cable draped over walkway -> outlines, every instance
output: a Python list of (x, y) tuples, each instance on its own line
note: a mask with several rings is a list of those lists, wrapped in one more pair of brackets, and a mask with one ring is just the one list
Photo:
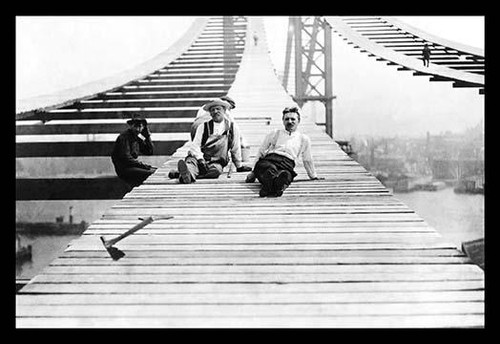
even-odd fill
[[(454, 87), (460, 87), (477, 88), (480, 95), (485, 93), (485, 55), (483, 50), (444, 39), (425, 32), (391, 17), (361, 16), (352, 17), (346, 16), (329, 16), (324, 18), (332, 26), (334, 31), (348, 43), (380, 61), (392, 66), (397, 66), (399, 71), (410, 71), (416, 76), (428, 76), (431, 82), (451, 82)], [(421, 60), (422, 56), (422, 49), (426, 43), (431, 50), (429, 67), (424, 67)]]

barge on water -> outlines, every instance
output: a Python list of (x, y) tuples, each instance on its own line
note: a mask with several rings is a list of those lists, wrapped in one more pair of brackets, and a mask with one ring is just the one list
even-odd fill
[(16, 261), (19, 262), (29, 260), (31, 260), (32, 256), (32, 246), (30, 245), (24, 246), (21, 244), (21, 240), (18, 234), (16, 234)]

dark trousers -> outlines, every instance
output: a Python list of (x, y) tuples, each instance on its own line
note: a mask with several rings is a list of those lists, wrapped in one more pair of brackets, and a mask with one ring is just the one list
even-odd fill
[(128, 167), (117, 170), (117, 175), (128, 184), (133, 187), (141, 185), (150, 175), (154, 173), (155, 169), (148, 169), (137, 167)]
[(294, 170), (295, 165), (294, 161), (284, 156), (277, 154), (271, 153), (262, 158), (256, 163), (253, 171), (256, 177), (262, 185), (265, 188), (270, 191), (275, 191), (274, 184), (275, 179), (281, 171), (285, 170), (289, 172), (288, 177), (286, 184), (288, 185), (292, 182), (294, 177), (297, 175)]

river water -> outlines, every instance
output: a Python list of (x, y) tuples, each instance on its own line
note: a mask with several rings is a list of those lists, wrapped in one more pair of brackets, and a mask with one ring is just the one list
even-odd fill
[(71, 241), (79, 237), (79, 235), (37, 235), (19, 234), (20, 239), (23, 246), (32, 245), (32, 257), (30, 260), (26, 260), (22, 262), (16, 262), (16, 279), (30, 279), (38, 274), (56, 258), (60, 255)]
[[(462, 242), (484, 237), (484, 195), (478, 194), (456, 194), (451, 187), (436, 191), (417, 191), (406, 193), (397, 193), (393, 195), (412, 209), (440, 234), (446, 242), (451, 242), (459, 249)], [(16, 264), (16, 278), (30, 279), (38, 274), (52, 261), (60, 255), (71, 241), (79, 237), (78, 235), (44, 235), (30, 236), (21, 234), (20, 238), (23, 245), (32, 245), (32, 260)]]
[(459, 249), (462, 242), (482, 238), (484, 238), (484, 195), (480, 194), (471, 194), (455, 193), (452, 187), (448, 187), (437, 191), (416, 191), (405, 193), (394, 193), (395, 197), (400, 200), (413, 210), (441, 235), (448, 242), (454, 243)]

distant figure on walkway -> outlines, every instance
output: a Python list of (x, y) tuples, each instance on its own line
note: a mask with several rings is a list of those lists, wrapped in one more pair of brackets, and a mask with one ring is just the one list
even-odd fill
[(229, 153), (237, 169), (237, 172), (244, 172), (251, 171), (250, 167), (242, 165), (241, 156), (240, 135), (238, 127), (234, 125), (234, 122), (227, 116), (226, 112), (231, 106), (228, 102), (220, 99), (215, 99), (204, 105), (203, 110), (210, 112), (211, 120), (203, 123), (197, 127), (196, 131), (186, 158), (178, 161), (178, 171), (169, 171), (169, 178), (173, 179), (178, 178), (180, 183), (189, 184), (195, 182), (197, 178), (214, 179), (219, 177), (222, 172), (224, 167), (230, 162)]
[(258, 39), (259, 39), (258, 35), (254, 32), (253, 36), (254, 42), (254, 46), (257, 46), (258, 44)]
[(422, 52), (422, 56), (424, 66), (430, 67), (429, 66), (431, 51), (428, 45), (429, 44), (425, 44), (423, 49)]
[(256, 156), (256, 162), (252, 172), (247, 175), (246, 182), (251, 183), (257, 178), (262, 185), (259, 195), (260, 197), (273, 196), (280, 197), (293, 180), (297, 174), (294, 170), (295, 164), (299, 156), (301, 157), (305, 168), (308, 175), (311, 180), (319, 180), (315, 170), (311, 152), (311, 143), (310, 139), (307, 135), (300, 133), (297, 129), (300, 122), (300, 113), (296, 107), (286, 107), (283, 111), (282, 117), (284, 129), (278, 129), (271, 132), (266, 136)]
[(111, 156), (117, 175), (128, 184), (133, 187), (138, 186), (148, 177), (155, 172), (157, 168), (139, 161), (138, 158), (139, 154), (153, 155), (153, 144), (151, 140), (151, 134), (147, 125), (147, 120), (134, 113), (131, 119), (127, 121), (129, 128), (121, 133), (116, 140)]

